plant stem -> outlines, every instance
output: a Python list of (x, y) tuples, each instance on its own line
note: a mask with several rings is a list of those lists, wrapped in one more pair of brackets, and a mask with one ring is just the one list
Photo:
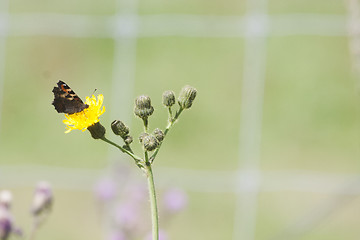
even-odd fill
[(31, 230), (28, 240), (34, 240), (35, 238), (35, 234), (37, 229), (37, 225), (35, 224), (34, 224)]
[(145, 150), (144, 153), (145, 160), (145, 164), (148, 164), (149, 162), (148, 151)]
[[(165, 130), (164, 133), (164, 139), (171, 128), (177, 120), (180, 115), (184, 109), (182, 108), (180, 108), (176, 113), (174, 118), (170, 121), (169, 121), (168, 125)], [(159, 146), (155, 151), (150, 158), (150, 162), (151, 164), (154, 160), (159, 151), (163, 141), (161, 141)]]
[(151, 212), (152, 222), (152, 240), (158, 240), (159, 238), (159, 234), (158, 217), (157, 202), (155, 189), (155, 185), (152, 171), (151, 164), (149, 163), (147, 163), (145, 167), (146, 169), (148, 184), (149, 195), (150, 201)]
[(142, 162), (142, 159), (134, 154), (132, 152), (125, 149), (119, 145), (118, 145), (110, 140), (106, 139), (108, 138), (103, 137), (100, 139), (116, 147), (133, 158), (136, 162), (138, 164), (140, 162)]
[(40, 226), (45, 220), (47, 217), (47, 215), (43, 215), (41, 216), (35, 217), (33, 223), (28, 239), (29, 240), (34, 240), (35, 238), (35, 236)]
[(144, 126), (144, 132), (147, 133), (148, 127), (148, 118), (144, 118), (143, 120)]
[(171, 107), (168, 107), (168, 121), (171, 122), (173, 118), (172, 117), (172, 112)]

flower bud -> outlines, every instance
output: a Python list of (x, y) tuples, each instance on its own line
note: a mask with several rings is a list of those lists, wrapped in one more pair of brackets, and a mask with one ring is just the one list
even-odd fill
[(188, 86), (183, 87), (179, 95), (178, 102), (181, 108), (186, 109), (190, 108), (192, 105), (194, 99), (195, 99), (197, 92), (197, 90), (196, 89), (192, 87), (187, 85)]
[(11, 192), (7, 190), (4, 190), (0, 192), (0, 206), (6, 208), (6, 209), (10, 209), (12, 201), (12, 194)]
[(142, 143), (144, 138), (150, 134), (147, 133), (141, 133), (139, 137), (139, 142)]
[(158, 147), (159, 146), (159, 142), (153, 135), (149, 135), (149, 134), (143, 137), (142, 142), (143, 146), (146, 151), (152, 151)]
[(143, 119), (147, 119), (154, 111), (154, 109), (151, 105), (151, 98), (145, 95), (140, 95), (142, 96), (137, 97), (135, 101), (135, 107), (134, 111), (135, 115)]
[(131, 136), (127, 136), (124, 138), (124, 142), (128, 145), (132, 143), (133, 142), (133, 138)]
[(114, 134), (118, 135), (124, 139), (125, 138), (126, 138), (129, 133), (129, 128), (121, 121), (119, 120), (115, 120), (111, 123), (111, 127), (114, 133)]
[(162, 98), (163, 96), (163, 102), (164, 106), (169, 107), (170, 107), (175, 104), (175, 93), (173, 91), (169, 90), (164, 92)]
[(158, 141), (161, 142), (162, 142), (162, 141), (164, 138), (165, 137), (163, 131), (161, 129), (157, 128), (156, 128), (153, 133), (153, 134)]
[(87, 128), (90, 132), (92, 137), (95, 139), (99, 139), (105, 136), (106, 129), (99, 123), (101, 122), (98, 122), (96, 123), (91, 126)]
[(53, 195), (51, 187), (49, 183), (47, 182), (39, 182), (35, 190), (31, 211), (34, 216), (37, 216), (50, 210), (52, 206), (53, 200)]

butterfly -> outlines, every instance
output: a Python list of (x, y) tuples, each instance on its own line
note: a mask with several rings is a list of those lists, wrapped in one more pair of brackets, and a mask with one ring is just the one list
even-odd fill
[(65, 113), (72, 114), (83, 111), (85, 109), (89, 107), (89, 105), (83, 103), (83, 102), (73, 90), (64, 82), (60, 80), (59, 80), (57, 84), (57, 87), (54, 87), (52, 91), (54, 94), (54, 99), (52, 103), (58, 113)]

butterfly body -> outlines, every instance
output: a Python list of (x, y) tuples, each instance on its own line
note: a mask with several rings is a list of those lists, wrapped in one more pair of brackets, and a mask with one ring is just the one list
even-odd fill
[(57, 85), (59, 86), (53, 88), (52, 92), (54, 93), (54, 99), (52, 103), (54, 106), (57, 112), (62, 113), (72, 114), (83, 111), (85, 109), (89, 107), (88, 105), (83, 103), (83, 102), (78, 96), (67, 84), (62, 81), (58, 81)]

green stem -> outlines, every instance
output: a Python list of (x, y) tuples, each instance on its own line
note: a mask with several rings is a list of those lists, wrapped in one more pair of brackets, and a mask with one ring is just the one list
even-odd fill
[(149, 194), (151, 210), (152, 226), (152, 239), (154, 240), (158, 240), (159, 238), (159, 231), (158, 218), (157, 201), (156, 197), (155, 186), (152, 169), (150, 164), (148, 163), (145, 168), (146, 168), (147, 177), (148, 183)]
[(144, 150), (145, 164), (149, 164), (150, 163), (149, 160), (148, 151)]
[[(180, 108), (176, 113), (174, 118), (170, 121), (169, 121), (168, 125), (164, 131), (164, 139), (171, 128), (175, 123), (180, 115), (184, 109), (185, 108)], [(161, 147), (162, 143), (164, 140), (161, 142), (160, 142), (159, 146), (155, 151), (150, 158), (150, 163), (152, 163), (157, 155)]]
[(134, 154), (132, 152), (125, 149), (119, 145), (118, 145), (110, 140), (108, 140), (105, 136), (100, 139), (116, 147), (122, 151), (122, 152), (127, 154), (133, 158), (136, 162), (138, 164), (140, 162), (142, 162), (142, 159)]
[(43, 213), (42, 215), (35, 216), (34, 221), (33, 219), (33, 224), (29, 235), (28, 240), (34, 240), (37, 232), (40, 227), (45, 221), (48, 216), (48, 211), (47, 213)]
[(173, 120), (172, 115), (172, 111), (171, 107), (168, 107), (168, 121), (171, 122), (172, 122), (172, 118)]
[(37, 225), (35, 224), (33, 224), (30, 234), (28, 240), (34, 240), (35, 238), (35, 234), (37, 230)]
[(144, 126), (144, 131), (147, 132), (148, 128), (148, 118), (144, 118), (143, 120)]
[(127, 148), (129, 151), (129, 152), (134, 153), (130, 146), (130, 145), (125, 143)]

